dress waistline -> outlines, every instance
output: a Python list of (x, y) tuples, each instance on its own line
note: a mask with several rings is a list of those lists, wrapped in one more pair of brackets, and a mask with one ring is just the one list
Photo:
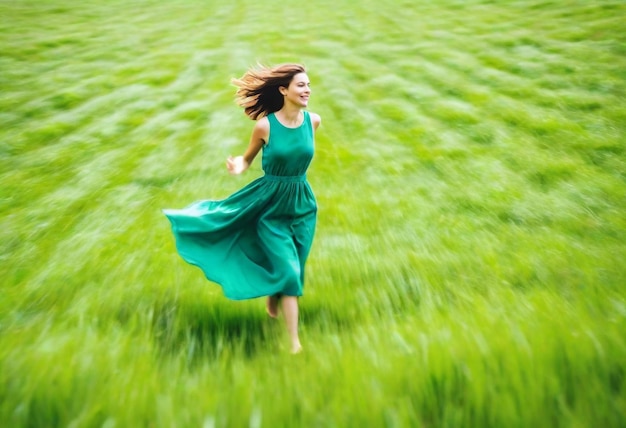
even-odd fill
[(306, 174), (293, 176), (280, 176), (268, 174), (264, 174), (264, 178), (270, 181), (283, 182), (302, 182), (306, 181)]

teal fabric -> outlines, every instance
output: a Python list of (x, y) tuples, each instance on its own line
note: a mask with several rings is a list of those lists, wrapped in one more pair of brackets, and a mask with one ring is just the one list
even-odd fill
[(226, 199), (198, 201), (183, 209), (168, 209), (163, 211), (171, 223), (178, 253), (185, 261), (202, 269), (207, 279), (220, 285), (226, 297), (236, 300), (279, 294), (300, 297), (303, 293), (305, 263), (311, 247), (315, 230), (317, 207), (314, 195), (305, 177), (314, 153), (314, 133), (309, 113), (305, 112), (302, 125), (294, 129), (282, 126), (273, 113), (269, 115), (270, 133), (268, 141), (262, 150), (262, 165), (265, 175), (253, 181)]

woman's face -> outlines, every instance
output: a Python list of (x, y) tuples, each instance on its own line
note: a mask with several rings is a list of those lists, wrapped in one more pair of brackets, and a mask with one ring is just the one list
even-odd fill
[(292, 79), (288, 87), (283, 89), (282, 93), (285, 97), (285, 102), (289, 102), (301, 107), (307, 107), (311, 91), (309, 78), (306, 73), (297, 73)]

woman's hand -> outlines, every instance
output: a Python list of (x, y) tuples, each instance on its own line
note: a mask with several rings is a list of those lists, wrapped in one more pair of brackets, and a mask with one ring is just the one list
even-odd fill
[(245, 171), (248, 167), (248, 163), (245, 161), (243, 156), (239, 156), (235, 157), (229, 156), (226, 161), (226, 165), (229, 172), (234, 175), (238, 175)]

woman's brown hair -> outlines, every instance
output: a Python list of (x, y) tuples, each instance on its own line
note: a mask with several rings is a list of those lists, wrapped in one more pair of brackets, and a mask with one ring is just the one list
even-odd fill
[(272, 67), (268, 67), (260, 65), (256, 68), (250, 69), (240, 79), (232, 79), (232, 83), (238, 87), (236, 94), (236, 101), (239, 106), (243, 107), (245, 112), (251, 119), (256, 120), (282, 108), (284, 101), (283, 95), (279, 91), (279, 87), (288, 87), (293, 77), (297, 74), (306, 72), (303, 65), (289, 63), (291, 64), (283, 64)]

